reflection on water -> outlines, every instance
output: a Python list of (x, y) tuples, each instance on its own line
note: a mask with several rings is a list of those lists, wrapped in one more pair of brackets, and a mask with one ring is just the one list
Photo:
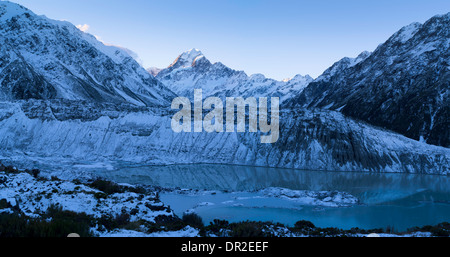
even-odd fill
[(191, 189), (228, 191), (235, 192), (254, 191), (269, 187), (281, 187), (296, 190), (334, 190), (347, 192), (359, 198), (363, 205), (347, 208), (324, 208), (310, 207), (294, 208), (289, 203), (285, 203), (278, 199), (272, 199), (272, 203), (266, 201), (262, 206), (257, 198), (244, 203), (235, 201), (238, 193), (203, 196), (196, 196), (168, 194), (162, 195), (163, 201), (170, 205), (179, 214), (198, 205), (202, 202), (208, 202), (213, 204), (196, 208), (197, 212), (208, 222), (216, 218), (225, 218), (231, 221), (237, 221), (245, 219), (258, 220), (270, 220), (292, 225), (298, 220), (303, 219), (310, 220), (319, 226), (332, 226), (344, 228), (358, 227), (363, 228), (375, 228), (393, 226), (400, 230), (415, 226), (432, 225), (444, 221), (450, 221), (450, 184), (447, 176), (375, 173), (333, 172), (311, 171), (258, 167), (223, 165), (198, 164), (190, 165), (123, 167), (112, 170), (95, 171), (97, 174), (119, 182), (153, 185), (170, 188), (178, 187)]
[[(430, 192), (434, 192), (435, 201), (447, 201), (450, 188), (448, 177), (444, 176), (402, 174), (398, 173), (369, 173), (312, 171), (272, 168), (224, 165), (199, 164), (194, 165), (149, 166), (137, 167), (124, 167), (110, 171), (100, 171), (96, 174), (115, 180), (135, 184), (155, 185), (170, 188), (180, 187), (181, 188), (196, 189), (238, 191), (252, 191), (270, 187), (281, 187), (296, 190), (312, 190), (316, 191), (327, 190), (345, 191), (358, 197), (366, 203), (373, 203), (391, 198), (396, 199), (418, 194), (424, 197)], [(427, 197), (421, 200), (427, 201)]]

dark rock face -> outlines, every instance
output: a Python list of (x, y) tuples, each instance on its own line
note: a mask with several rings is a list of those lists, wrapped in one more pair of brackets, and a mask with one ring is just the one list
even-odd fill
[(287, 105), (298, 106), (317, 107), (341, 111), (345, 115), (366, 121), (372, 124), (395, 131), (415, 140), (425, 140), (428, 144), (450, 147), (450, 124), (449, 120), (450, 108), (449, 96), (450, 82), (450, 14), (439, 16), (435, 16), (422, 25), (417, 23), (404, 27), (376, 49), (373, 53), (362, 61), (353, 66), (345, 64), (345, 60), (341, 60), (308, 86), (299, 96), (290, 101)]
[(1, 84), (0, 89), (3, 95), (10, 99), (17, 100), (34, 98), (35, 99), (50, 99), (55, 97), (57, 93), (55, 88), (51, 84), (46, 81), (44, 77), (35, 72), (34, 69), (22, 60), (18, 59), (6, 65), (0, 74), (0, 78)]

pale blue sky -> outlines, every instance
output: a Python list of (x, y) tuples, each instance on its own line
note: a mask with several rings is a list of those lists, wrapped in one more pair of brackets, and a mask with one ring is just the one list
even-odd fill
[(23, 5), (38, 14), (44, 14), (49, 18), (69, 21), (76, 25), (89, 24), (89, 33), (99, 36), (105, 42), (129, 48), (138, 54), (143, 61), (143, 67), (167, 67), (181, 52), (198, 47), (212, 62), (219, 61), (234, 69), (243, 70), (248, 74), (259, 73), (279, 80), (292, 77), (297, 74), (309, 74), (315, 78), (335, 62), (345, 56), (354, 57), (364, 50), (372, 51), (392, 34), (402, 27), (416, 21), (422, 23), (436, 14), (443, 14), (450, 11), (450, 0), (378, 0), (374, 1), (356, 0), (317, 0), (313, 1), (271, 0), (164, 0), (157, 1), (141, 0), (11, 0)]

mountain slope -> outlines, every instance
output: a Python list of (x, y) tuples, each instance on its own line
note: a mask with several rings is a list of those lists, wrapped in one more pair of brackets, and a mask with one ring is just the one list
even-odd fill
[(84, 33), (68, 22), (51, 20), (43, 16), (37, 16), (29, 10), (19, 5), (1, 1), (0, 9), (0, 97), (7, 100), (36, 98), (34, 99), (47, 99), (60, 98), (74, 100), (85, 100), (99, 102), (127, 103), (136, 105), (159, 106), (163, 105), (167, 106), (174, 94), (147, 72), (124, 50), (113, 46), (107, 46), (96, 40), (94, 36)]
[(328, 70), (287, 105), (296, 106), (317, 107), (340, 111), (347, 116), (363, 120), (375, 125), (393, 130), (413, 139), (426, 141), (426, 143), (450, 147), (450, 104), (449, 99), (450, 77), (450, 14), (435, 16), (423, 24), (415, 23), (403, 28), (378, 47), (374, 52), (364, 58), (355, 65), (345, 64), (345, 60), (341, 60)]
[(313, 79), (309, 75), (304, 76), (298, 75), (288, 81), (278, 81), (264, 77), (262, 74), (256, 74), (249, 76), (242, 71), (236, 71), (226, 66), (219, 62), (211, 63), (198, 49), (192, 49), (183, 53), (168, 67), (158, 72), (156, 77), (173, 91), (180, 95), (185, 96), (192, 97), (194, 89), (203, 89), (203, 96), (212, 96), (225, 97), (229, 96), (240, 97), (258, 97), (262, 96), (275, 97), (280, 97), (281, 101), (301, 92)]

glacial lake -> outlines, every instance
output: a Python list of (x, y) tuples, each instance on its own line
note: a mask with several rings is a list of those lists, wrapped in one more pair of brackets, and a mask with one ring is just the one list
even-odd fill
[[(153, 185), (167, 188), (192, 189), (161, 193), (161, 200), (168, 205), (181, 217), (186, 210), (194, 211), (201, 216), (206, 225), (215, 219), (223, 219), (233, 222), (246, 220), (269, 221), (292, 225), (299, 220), (309, 220), (319, 227), (335, 227), (346, 229), (357, 227), (366, 229), (391, 227), (400, 232), (415, 226), (434, 225), (445, 221), (450, 223), (450, 185), (448, 176), (386, 173), (329, 172), (228, 165), (195, 164), (195, 165), (146, 166), (123, 166), (119, 168), (95, 170), (95, 174), (120, 183)], [(267, 188), (284, 188), (292, 190), (331, 191), (347, 192), (360, 200), (358, 204), (344, 207), (335, 207), (316, 205), (307, 205), (281, 197), (268, 197), (257, 191)]]

